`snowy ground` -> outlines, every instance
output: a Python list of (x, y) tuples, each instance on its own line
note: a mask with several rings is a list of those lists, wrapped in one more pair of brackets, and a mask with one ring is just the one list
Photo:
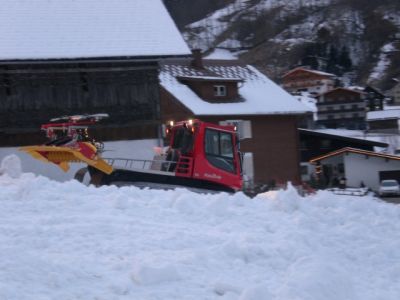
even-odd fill
[[(233, 195), (222, 194), (208, 195), (195, 194), (183, 189), (172, 191), (142, 190), (132, 187), (87, 187), (74, 181), (56, 182), (44, 177), (14, 172), (12, 178), (6, 174), (0, 177), (0, 300), (70, 300), (163, 299), (306, 300), (398, 300), (400, 293), (400, 206), (381, 202), (371, 197), (338, 196), (324, 191), (306, 198), (299, 197), (293, 189), (266, 194), (250, 199), (240, 193)], [(3, 171), (7, 169), (7, 164), (2, 164)], [(16, 164), (10, 160), (8, 166)]]

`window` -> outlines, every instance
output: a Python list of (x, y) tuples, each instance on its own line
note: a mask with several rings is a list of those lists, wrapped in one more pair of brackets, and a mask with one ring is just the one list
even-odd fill
[(176, 149), (180, 149), (181, 153), (183, 154), (187, 154), (187, 153), (192, 151), (193, 149), (193, 144), (194, 140), (193, 133), (189, 128), (181, 128), (176, 131), (175, 136), (173, 143), (173, 147), (172, 148)]
[(238, 134), (238, 138), (241, 140), (249, 138), (252, 138), (252, 134), (251, 121), (247, 120), (228, 120), (224, 121), (220, 121), (219, 124), (224, 126), (225, 125), (229, 125), (236, 126), (236, 129)]
[(215, 85), (214, 88), (214, 96), (216, 96), (221, 97), (226, 96), (226, 86), (222, 85)]
[(219, 131), (211, 129), (206, 129), (205, 140), (205, 151), (207, 160), (214, 166), (218, 168), (228, 172), (235, 173), (234, 156), (234, 150), (232, 137), (231, 133)]
[(354, 118), (359, 118), (359, 114), (357, 113), (353, 113), (352, 116)]
[(300, 168), (301, 175), (308, 175), (308, 166), (306, 165), (301, 165)]

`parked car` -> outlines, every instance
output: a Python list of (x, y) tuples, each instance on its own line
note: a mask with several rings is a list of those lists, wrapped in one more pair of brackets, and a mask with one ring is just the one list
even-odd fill
[(379, 195), (382, 196), (396, 195), (400, 195), (400, 186), (397, 180), (382, 180), (379, 189)]

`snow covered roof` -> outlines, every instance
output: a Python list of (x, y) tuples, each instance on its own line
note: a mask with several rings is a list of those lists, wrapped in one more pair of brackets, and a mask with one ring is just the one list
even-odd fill
[[(196, 115), (260, 115), (283, 114), (302, 114), (311, 111), (308, 108), (252, 66), (241, 64), (237, 61), (231, 61), (203, 60), (205, 69), (199, 69), (191, 67), (190, 60), (177, 60), (174, 62), (167, 62), (161, 65), (160, 80), (162, 86), (179, 101)], [(186, 85), (178, 81), (178, 77), (190, 76), (226, 78), (237, 78), (242, 80), (243, 82), (239, 84), (239, 95), (243, 101), (239, 102), (223, 103), (211, 103), (202, 99)]]
[(313, 130), (301, 128), (297, 129), (301, 135), (302, 134), (308, 136), (314, 136), (331, 139), (334, 140), (340, 140), (349, 142), (356, 143), (373, 146), (378, 147), (387, 148), (389, 145), (386, 143), (374, 140), (373, 139), (363, 138), (360, 136), (347, 136), (342, 134), (341, 135), (339, 129), (339, 134), (335, 134), (334, 132), (325, 132), (318, 130)]
[(244, 81), (240, 78), (233, 78), (218, 76), (179, 76), (176, 78), (183, 80), (194, 80), (199, 81), (197, 80), (204, 81)]
[(367, 115), (367, 120), (370, 121), (382, 120), (389, 119), (400, 119), (400, 109), (390, 109), (392, 110), (373, 111), (368, 112)]
[(161, 0), (114, 0), (37, 0), (33, 1), (25, 0), (3, 0), (1, 3), (3, 8), (0, 12), (0, 34), (2, 42), (0, 44), (0, 60), (51, 59), (89, 58), (100, 57), (164, 56), (189, 55), (190, 51), (163, 4)]
[(291, 70), (283, 75), (282, 78), (286, 77), (294, 73), (299, 71), (311, 73), (318, 75), (329, 77), (336, 77), (336, 75), (331, 73), (322, 72), (322, 71), (308, 69), (303, 67), (298, 67), (292, 70)]

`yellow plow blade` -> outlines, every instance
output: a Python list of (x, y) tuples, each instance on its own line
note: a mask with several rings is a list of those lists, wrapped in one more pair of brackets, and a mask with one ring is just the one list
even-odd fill
[[(112, 166), (110, 165), (99, 156), (95, 155), (91, 158), (89, 158), (82, 154), (78, 149), (74, 149), (69, 147), (55, 146), (29, 146), (25, 147), (21, 147), (20, 150), (25, 152), (29, 154), (34, 158), (48, 163), (53, 163), (57, 165), (66, 173), (70, 168), (69, 163), (84, 163), (97, 169), (107, 174), (111, 174), (113, 170)], [(87, 144), (88, 147), (93, 145)]]

